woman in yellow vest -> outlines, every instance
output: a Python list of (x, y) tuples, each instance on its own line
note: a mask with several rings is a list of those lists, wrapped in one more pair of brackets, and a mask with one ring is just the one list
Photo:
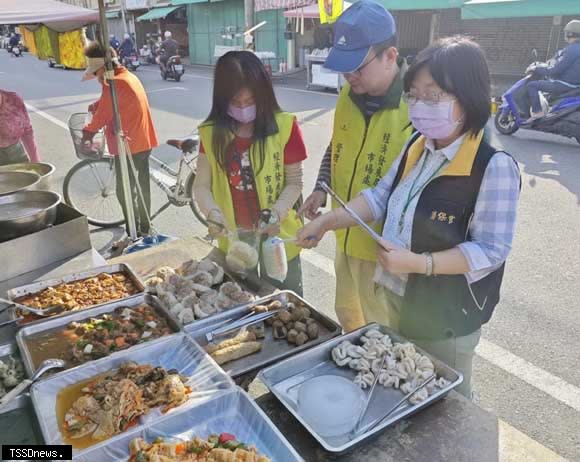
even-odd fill
[[(520, 179), (517, 163), (506, 153), (495, 149), (483, 139), (483, 130), (490, 116), (490, 75), (483, 52), (476, 43), (466, 38), (455, 37), (441, 40), (420, 53), (405, 76), (405, 98), (409, 106), (409, 117), (418, 132), (410, 138), (402, 153), (376, 187), (365, 190), (349, 204), (366, 222), (379, 222), (383, 228), (381, 243), (377, 251), (379, 264), (375, 273), (376, 295), (385, 301), (383, 310), (364, 314), (368, 320), (390, 325), (406, 337), (463, 374), (464, 380), (458, 391), (471, 398), (472, 359), (481, 335), (481, 326), (489, 321), (498, 302), (505, 264), (514, 236)], [(319, 238), (328, 230), (350, 227), (357, 223), (342, 209), (336, 209), (307, 225), (299, 234), (299, 244), (309, 248), (313, 243), (312, 236)]]
[[(294, 115), (281, 110), (274, 93), (271, 80), (261, 61), (250, 51), (231, 51), (222, 56), (217, 62), (215, 70), (212, 108), (208, 117), (199, 127), (201, 144), (194, 187), (195, 199), (208, 219), (210, 236), (219, 236), (219, 247), (226, 253), (231, 242), (223, 231), (237, 232), (240, 239), (258, 247), (264, 237), (277, 235), (284, 239), (294, 238), (302, 223), (294, 208), (301, 195), (303, 183), (302, 163), (307, 155), (301, 131)], [(291, 243), (285, 243), (288, 262), (288, 276), (283, 282), (267, 278), (262, 258), (259, 265), (261, 277), (277, 287), (288, 289), (302, 295), (302, 273), (298, 247)]]

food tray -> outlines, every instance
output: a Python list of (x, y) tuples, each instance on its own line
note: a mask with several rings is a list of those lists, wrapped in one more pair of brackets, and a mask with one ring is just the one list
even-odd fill
[[(36, 370), (31, 353), (31, 347), (28, 342), (29, 338), (45, 332), (62, 328), (74, 321), (82, 321), (105, 314), (110, 313), (119, 307), (136, 307), (142, 304), (146, 304), (154, 308), (158, 315), (166, 319), (170, 328), (175, 332), (181, 331), (181, 325), (173, 316), (161, 307), (157, 299), (147, 294), (141, 294), (131, 298), (121, 300), (91, 308), (72, 312), (68, 315), (51, 318), (43, 322), (30, 324), (20, 329), (16, 336), (16, 340), (19, 347), (26, 371), (30, 378)], [(167, 338), (166, 336), (144, 343), (149, 344)], [(135, 347), (136, 346), (117, 352), (122, 353)], [(78, 368), (82, 365), (73, 366)]]
[(303, 462), (303, 460), (264, 413), (248, 395), (239, 388), (230, 392), (211, 399), (202, 404), (159, 420), (153, 424), (139, 430), (127, 432), (108, 444), (101, 443), (72, 460), (86, 462), (115, 462), (127, 461), (129, 456), (129, 444), (134, 438), (141, 437), (149, 442), (158, 437), (176, 437), (184, 439), (195, 436), (206, 438), (211, 434), (226, 432), (235, 435), (237, 439), (251, 445), (255, 445), (260, 453), (267, 456), (274, 462)]
[[(355, 343), (368, 330), (378, 324), (370, 324), (362, 328), (341, 336), (270, 367), (260, 372), (258, 377), (319, 443), (329, 452), (343, 453), (391, 425), (419, 411), (445, 396), (454, 388), (461, 384), (463, 379), (462, 375), (416, 346), (417, 351), (429, 357), (435, 366), (436, 374), (451, 382), (449, 386), (435, 393), (417, 405), (404, 404), (387, 419), (372, 430), (361, 434), (353, 439), (348, 435), (333, 437), (322, 437), (298, 414), (298, 392), (301, 384), (310, 379), (324, 375), (336, 375), (353, 380), (357, 372), (350, 369), (337, 367), (331, 357), (331, 350), (345, 340)], [(401, 391), (377, 385), (366, 416), (361, 423), (362, 428), (384, 415), (405, 395)], [(404, 343), (408, 341), (384, 326), (380, 326), (381, 332), (390, 335), (394, 343)]]
[[(58, 278), (41, 281), (12, 289), (7, 292), (7, 298), (12, 301), (17, 301), (23, 297), (40, 292), (49, 287), (53, 287), (62, 283), (67, 283), (90, 278), (102, 273), (112, 274), (113, 273), (125, 273), (131, 280), (137, 289), (137, 293), (132, 296), (123, 299), (126, 300), (136, 296), (145, 291), (143, 283), (129, 265), (125, 264), (116, 264), (93, 268), (87, 271), (74, 273)], [(103, 304), (86, 307), (80, 310), (68, 311), (58, 314), (47, 319), (53, 319), (66, 316), (97, 306), (103, 305)], [(10, 308), (10, 318), (15, 320), (18, 316), (16, 308)], [(46, 319), (40, 319), (27, 323), (27, 325), (46, 322)], [(117, 301), (118, 300), (112, 300), (108, 303)]]
[[(289, 345), (286, 340), (273, 340), (272, 328), (266, 327), (266, 335), (262, 342), (263, 346), (259, 352), (243, 358), (223, 364), (222, 368), (234, 378), (250, 373), (315, 346), (341, 334), (341, 327), (331, 319), (316, 310), (307, 302), (292, 291), (282, 291), (259, 300), (262, 305), (277, 300), (302, 304), (311, 310), (312, 316), (318, 323), (320, 328), (320, 333), (317, 339), (311, 340), (301, 346)], [(224, 319), (236, 320), (252, 310), (248, 308), (242, 308), (223, 313), (227, 316), (214, 317), (210, 322), (205, 323), (200, 327), (201, 323), (194, 323), (190, 326), (186, 326), (185, 332), (193, 338), (202, 347), (208, 344), (205, 334), (217, 328), (222, 326)], [(221, 341), (228, 337), (220, 337)]]
[[(190, 384), (194, 390), (188, 402), (176, 409), (172, 409), (165, 415), (170, 415), (176, 411), (198, 404), (233, 387), (233, 382), (199, 346), (184, 334), (176, 334), (149, 344), (145, 343), (128, 350), (91, 362), (35, 383), (31, 388), (32, 401), (39, 420), (43, 436), (47, 444), (52, 445), (64, 444), (59, 428), (56, 413), (57, 395), (63, 388), (118, 368), (126, 361), (134, 361), (141, 364), (149, 364), (162, 367), (167, 370), (176, 369), (183, 375), (191, 377)], [(141, 417), (139, 425), (135, 429), (159, 419), (163, 415), (155, 409), (147, 415)], [(89, 450), (85, 449), (73, 449), (73, 454), (79, 454)], [(112, 442), (120, 434), (105, 441)]]

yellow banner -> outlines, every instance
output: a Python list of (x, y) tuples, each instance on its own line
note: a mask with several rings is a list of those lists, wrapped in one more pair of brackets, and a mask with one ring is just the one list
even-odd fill
[(330, 23), (334, 23), (343, 12), (343, 0), (318, 0), (320, 20), (321, 24)]

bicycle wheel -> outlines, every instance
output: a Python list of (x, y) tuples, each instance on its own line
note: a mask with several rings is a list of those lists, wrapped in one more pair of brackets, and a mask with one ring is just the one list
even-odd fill
[(121, 226), (125, 222), (122, 209), (116, 195), (116, 182), (115, 167), (113, 159), (99, 159), (97, 160), (84, 160), (73, 166), (64, 179), (63, 190), (64, 199), (67, 204), (86, 215), (90, 224), (104, 228)]
[(207, 222), (196, 201), (193, 189), (193, 186), (196, 173), (192, 172), (187, 183), (187, 190), (189, 193), (191, 199), (190, 206), (192, 211), (195, 216), (202, 224), (207, 225)]

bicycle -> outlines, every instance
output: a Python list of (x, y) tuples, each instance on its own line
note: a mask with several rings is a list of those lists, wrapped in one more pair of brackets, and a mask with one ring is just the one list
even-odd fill
[[(82, 140), (82, 129), (86, 124), (88, 113), (75, 113), (70, 116), (68, 124), (76, 155), (81, 160), (71, 168), (65, 177), (63, 185), (63, 194), (66, 204), (74, 208), (86, 216), (90, 224), (103, 228), (118, 227), (125, 223), (122, 210), (116, 195), (116, 177), (114, 156), (106, 152), (104, 134), (101, 129), (95, 136), (91, 145), (87, 146)], [(196, 172), (196, 161), (198, 156), (199, 138), (195, 135), (185, 140), (167, 140), (168, 144), (181, 150), (182, 154), (177, 171), (154, 156), (150, 155), (150, 161), (161, 169), (159, 170), (150, 170), (150, 179), (167, 195), (167, 202), (151, 216), (151, 221), (170, 206), (184, 207), (189, 205), (196, 218), (205, 225), (206, 221), (193, 196), (193, 188)]]

